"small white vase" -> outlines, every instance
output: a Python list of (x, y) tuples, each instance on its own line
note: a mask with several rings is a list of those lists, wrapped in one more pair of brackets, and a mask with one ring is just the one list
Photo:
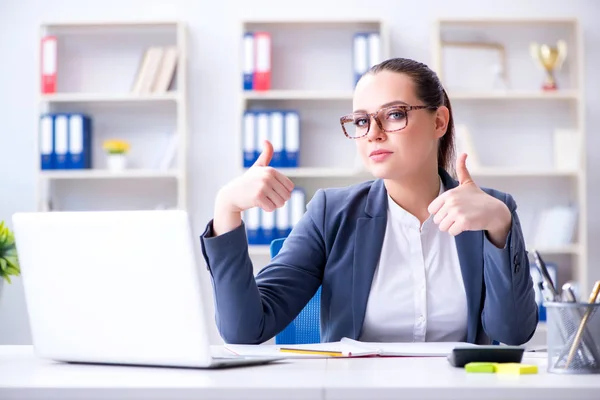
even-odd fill
[(108, 154), (107, 157), (107, 168), (112, 171), (121, 171), (127, 168), (127, 158), (125, 154)]

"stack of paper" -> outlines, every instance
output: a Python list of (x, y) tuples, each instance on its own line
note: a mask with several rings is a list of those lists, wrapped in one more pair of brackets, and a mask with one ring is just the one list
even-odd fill
[(361, 342), (344, 337), (341, 341), (337, 342), (296, 345), (236, 345), (226, 344), (224, 348), (235, 354), (245, 356), (287, 356), (296, 358), (347, 357), (368, 357), (372, 356), (389, 357), (446, 357), (457, 347), (477, 346), (473, 344), (461, 342), (430, 342), (388, 343)]

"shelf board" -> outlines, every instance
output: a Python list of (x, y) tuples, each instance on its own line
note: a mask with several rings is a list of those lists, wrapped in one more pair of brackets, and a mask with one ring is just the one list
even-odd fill
[(548, 169), (544, 170), (528, 169), (517, 169), (497, 167), (498, 168), (472, 168), (468, 171), (475, 177), (525, 177), (574, 177), (578, 176), (578, 171), (564, 170), (556, 170)]
[(168, 92), (166, 93), (146, 94), (124, 93), (66, 93), (44, 94), (40, 95), (40, 101), (44, 102), (57, 103), (97, 102), (148, 102), (171, 101), (177, 101), (179, 97), (177, 92)]
[(334, 19), (336, 18), (314, 18), (306, 19), (284, 18), (280, 19), (246, 19), (241, 22), (245, 25), (272, 25), (277, 26), (312, 25), (331, 25), (338, 26), (362, 24), (369, 24), (373, 25), (378, 24), (383, 24), (383, 21), (379, 19), (344, 18)]
[(270, 249), (269, 245), (249, 245), (248, 247), (250, 256), (270, 256)]
[(537, 250), (541, 255), (578, 255), (580, 251), (580, 248), (578, 244), (570, 244), (566, 245), (557, 246), (549, 247), (545, 247), (527, 246), (527, 251)]
[(488, 91), (480, 92), (458, 91), (452, 92), (450, 90), (448, 94), (451, 101), (454, 100), (576, 100), (580, 97), (578, 91), (574, 90), (558, 90), (553, 92), (537, 91), (523, 91), (509, 90), (507, 91)]
[[(367, 171), (362, 169), (342, 168), (314, 167), (301, 167), (297, 168), (275, 168), (280, 172), (286, 176), (292, 178), (358, 178), (373, 179), (373, 176)], [(508, 178), (527, 177), (574, 177), (578, 176), (578, 171), (566, 171), (546, 170), (524, 169), (498, 168), (481, 168), (477, 169), (470, 169), (470, 172), (473, 177), (504, 177)], [(247, 171), (244, 168), (242, 172)]]
[(506, 24), (542, 25), (547, 24), (575, 24), (578, 20), (575, 18), (563, 18), (561, 17), (557, 18), (551, 17), (539, 18), (517, 17), (489, 17), (479, 18), (475, 17), (471, 18), (467, 17), (468, 18), (439, 18), (437, 22), (441, 24), (462, 25), (483, 25), (483, 26), (499, 24), (501, 25)]
[(319, 90), (270, 90), (268, 91), (244, 91), (242, 97), (247, 100), (346, 100), (351, 101), (353, 98), (353, 92), (350, 90), (346, 91), (326, 90), (321, 91)]
[(90, 21), (64, 22), (50, 22), (42, 23), (41, 26), (48, 29), (61, 29), (84, 28), (127, 28), (150, 27), (148, 28), (157, 27), (175, 27), (181, 24), (181, 21), (169, 20), (133, 20), (129, 21), (125, 20), (121, 21), (104, 21), (100, 20), (96, 21), (88, 20)]
[[(560, 246), (554, 247), (536, 247), (535, 249), (542, 255), (575, 255), (579, 254), (579, 247), (576, 243), (571, 245)], [(268, 245), (249, 245), (249, 254), (252, 256), (270, 256), (270, 250)], [(527, 250), (530, 251), (534, 249), (528, 247)]]
[(179, 177), (179, 170), (164, 170), (142, 169), (133, 169), (116, 172), (108, 170), (98, 169), (84, 169), (82, 170), (48, 170), (40, 171), (39, 173), (42, 178), (54, 180), (95, 179), (121, 179), (142, 178), (146, 179), (151, 178), (175, 178)]

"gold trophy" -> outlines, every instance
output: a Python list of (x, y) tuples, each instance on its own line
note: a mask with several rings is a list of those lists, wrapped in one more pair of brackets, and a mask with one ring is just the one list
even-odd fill
[(534, 42), (530, 44), (530, 51), (531, 55), (541, 66), (546, 73), (546, 79), (542, 87), (543, 90), (556, 90), (557, 88), (556, 80), (554, 76), (554, 71), (559, 70), (561, 67), (566, 57), (567, 51), (567, 46), (565, 40), (559, 40), (556, 44), (556, 48), (546, 44), (539, 45), (538, 43)]

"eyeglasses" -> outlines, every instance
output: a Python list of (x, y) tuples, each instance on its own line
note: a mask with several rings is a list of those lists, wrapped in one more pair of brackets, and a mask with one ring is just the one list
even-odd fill
[(408, 124), (408, 111), (424, 109), (437, 109), (437, 106), (426, 106), (428, 105), (414, 106), (395, 105), (383, 108), (373, 113), (357, 112), (341, 117), (340, 121), (344, 135), (351, 139), (355, 139), (366, 136), (370, 130), (371, 124), (371, 116), (375, 120), (379, 128), (385, 132), (395, 132), (404, 129)]

